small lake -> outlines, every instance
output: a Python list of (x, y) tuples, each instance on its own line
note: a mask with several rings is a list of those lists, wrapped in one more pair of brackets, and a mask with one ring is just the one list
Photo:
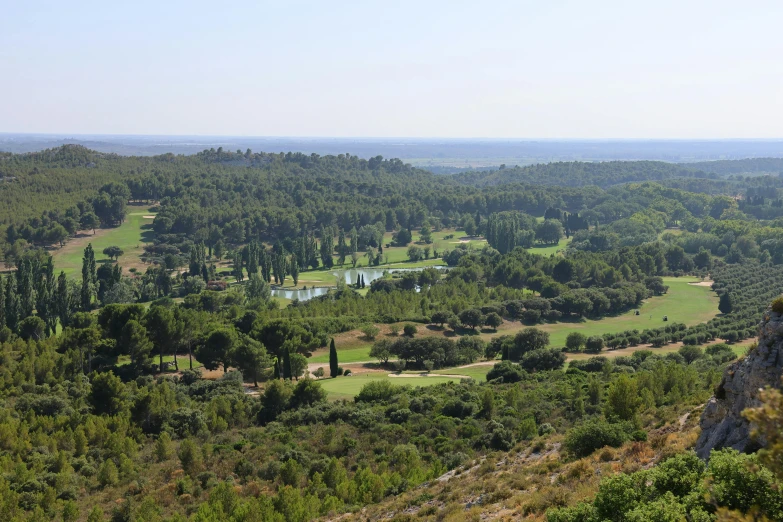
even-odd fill
[(350, 269), (332, 272), (338, 280), (342, 279), (348, 285), (355, 284), (360, 275), (364, 277), (365, 285), (369, 285), (374, 281), (383, 277), (385, 272), (391, 273), (414, 272), (422, 271), (425, 268), (432, 268), (441, 269), (447, 267), (440, 265), (435, 265), (430, 267), (408, 268), (362, 268)]
[[(365, 285), (368, 286), (374, 281), (383, 277), (385, 272), (391, 273), (412, 272), (422, 271), (425, 268), (432, 268), (441, 269), (446, 267), (442, 265), (436, 265), (429, 267), (407, 268), (358, 268), (331, 272), (339, 282), (341, 278), (346, 284), (351, 285), (355, 284), (360, 275), (364, 277)], [(304, 289), (271, 289), (271, 296), (280, 297), (293, 300), (305, 301), (328, 293), (330, 287), (315, 287)]]
[(324, 295), (329, 291), (330, 287), (311, 287), (313, 288), (301, 289), (271, 289), (271, 296), (280, 297), (293, 300), (293, 299), (297, 299), (300, 301), (305, 301), (318, 296)]

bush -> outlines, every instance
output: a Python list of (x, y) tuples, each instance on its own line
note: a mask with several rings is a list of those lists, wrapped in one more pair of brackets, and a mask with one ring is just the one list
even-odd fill
[(521, 359), (520, 364), (523, 368), (529, 372), (539, 371), (554, 370), (562, 368), (566, 360), (566, 355), (558, 348), (547, 348), (530, 351), (524, 354)]
[(604, 344), (603, 338), (598, 336), (593, 336), (586, 339), (584, 351), (587, 353), (595, 354), (600, 353), (603, 348)]
[(585, 345), (587, 341), (587, 336), (579, 332), (572, 332), (567, 335), (566, 341), (566, 348), (571, 352), (580, 352)]
[(364, 385), (355, 399), (356, 402), (366, 402), (387, 401), (399, 392), (401, 388), (384, 379), (372, 381)]
[(380, 331), (380, 328), (372, 324), (364, 326), (361, 330), (365, 337), (369, 340), (374, 340)]
[(567, 434), (563, 444), (566, 450), (575, 457), (584, 457), (605, 446), (618, 447), (628, 440), (628, 436), (621, 424), (611, 424), (605, 421), (596, 420), (586, 422), (571, 429)]
[(418, 331), (417, 327), (414, 324), (408, 323), (404, 325), (403, 330), (404, 334), (409, 337), (413, 337)]
[(775, 312), (783, 315), (783, 297), (777, 297), (771, 304), (771, 309)]
[(487, 373), (486, 377), (487, 381), (490, 381), (501, 378), (504, 383), (520, 382), (524, 377), (525, 372), (520, 366), (509, 361), (501, 361), (503, 362), (496, 363), (492, 369)]

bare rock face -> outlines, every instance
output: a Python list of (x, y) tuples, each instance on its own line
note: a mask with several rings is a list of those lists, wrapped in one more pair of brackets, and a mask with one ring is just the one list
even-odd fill
[(768, 308), (759, 327), (759, 338), (758, 347), (745, 358), (730, 365), (726, 370), (721, 382), (716, 389), (716, 393), (707, 404), (700, 420), (701, 434), (696, 444), (696, 452), (702, 459), (707, 459), (712, 449), (730, 447), (743, 452), (753, 452), (763, 444), (763, 440), (755, 440), (750, 437), (751, 425), (741, 414), (744, 409), (760, 406), (759, 391), (768, 386), (780, 387), (783, 370), (783, 316)]

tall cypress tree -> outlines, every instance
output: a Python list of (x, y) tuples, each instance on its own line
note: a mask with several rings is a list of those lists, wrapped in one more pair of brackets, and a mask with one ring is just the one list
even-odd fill
[(337, 249), (338, 257), (338, 261), (340, 265), (344, 264), (346, 256), (348, 252), (348, 248), (346, 244), (345, 232), (341, 229), (339, 230), (338, 239)]
[(338, 358), (334, 340), (332, 337), (330, 344), (329, 360), (330, 370), (330, 377), (338, 377), (338, 369), (339, 365), (338, 362)]
[(25, 258), (18, 266), (16, 273), (17, 283), (17, 294), (19, 298), (18, 320), (22, 320), (32, 315), (35, 305), (35, 298), (33, 268), (31, 261)]
[(283, 354), (283, 378), (286, 380), (291, 380), (292, 376), (292, 371), (290, 357), (290, 352), (286, 349)]
[(297, 257), (292, 255), (290, 263), (290, 271), (292, 278), (294, 282), (294, 286), (298, 286), (299, 273), (299, 269)]
[(5, 327), (5, 296), (3, 279), (4, 278), (0, 277), (0, 330)]
[(60, 275), (58, 277), (54, 300), (55, 312), (59, 318), (63, 328), (67, 327), (70, 323), (72, 312), (72, 301), (68, 285), (68, 281), (65, 273), (61, 271)]
[(19, 321), (19, 299), (16, 290), (16, 286), (10, 278), (6, 281), (5, 296), (5, 322), (7, 327), (15, 332)]
[(90, 310), (95, 290), (95, 284), (97, 281), (97, 277), (94, 253), (91, 243), (85, 248), (83, 257), (82, 276), (81, 299), (82, 309), (86, 311)]

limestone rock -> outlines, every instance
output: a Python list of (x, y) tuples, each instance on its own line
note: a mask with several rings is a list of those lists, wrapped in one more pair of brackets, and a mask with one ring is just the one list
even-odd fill
[(783, 316), (768, 309), (759, 327), (759, 338), (758, 347), (742, 360), (733, 363), (726, 369), (721, 382), (716, 389), (716, 393), (707, 404), (700, 420), (701, 434), (696, 444), (697, 454), (704, 459), (708, 458), (711, 450), (729, 447), (745, 452), (755, 451), (764, 441), (751, 439), (751, 424), (741, 415), (744, 409), (760, 406), (759, 391), (768, 386), (780, 387), (783, 370)]

